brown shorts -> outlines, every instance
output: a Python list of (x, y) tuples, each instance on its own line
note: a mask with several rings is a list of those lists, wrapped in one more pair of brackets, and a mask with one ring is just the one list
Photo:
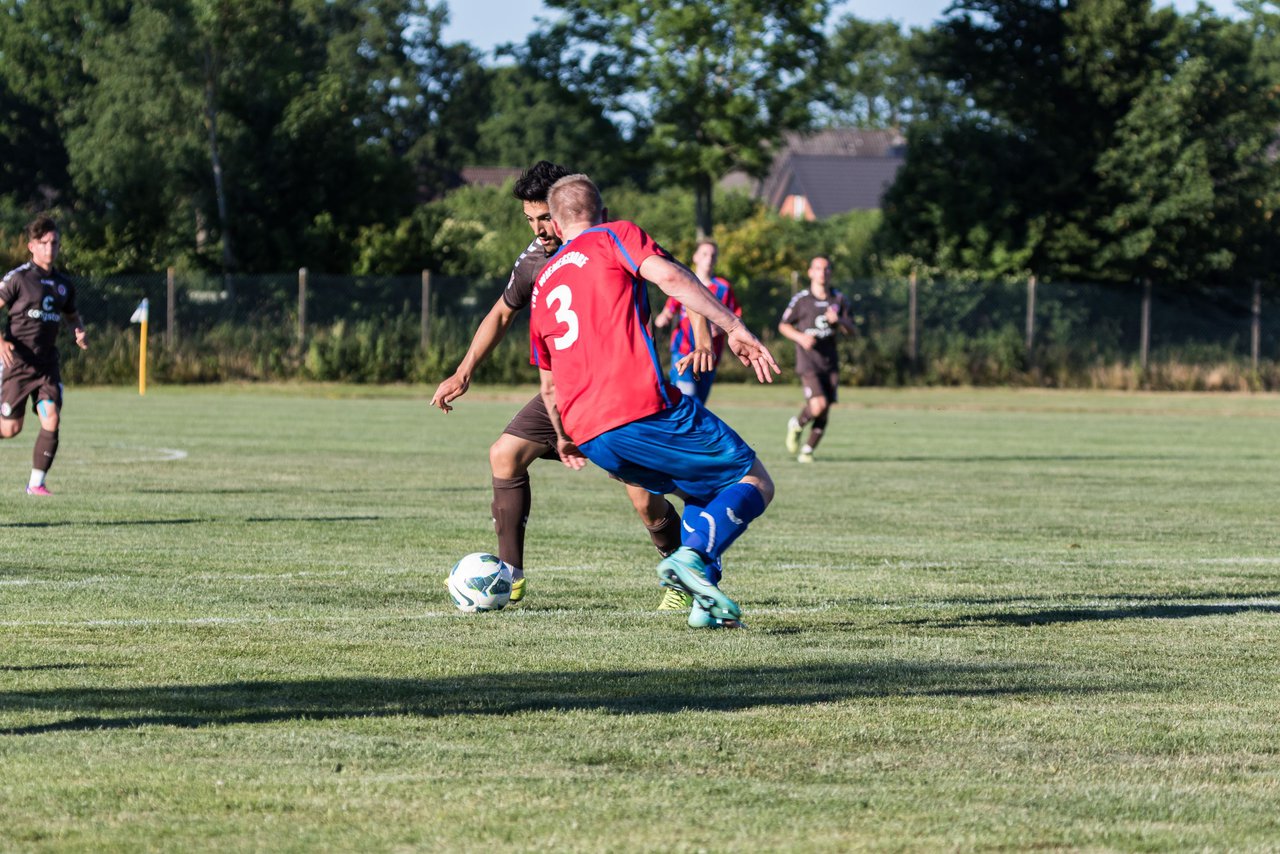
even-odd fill
[(837, 403), (838, 393), (839, 375), (837, 370), (826, 372), (804, 372), (799, 374), (806, 400), (819, 395), (825, 397), (829, 403)]
[(547, 445), (547, 449), (539, 458), (559, 461), (560, 457), (557, 451), (557, 437), (541, 395), (537, 394), (513, 417), (503, 432), (531, 442)]
[(31, 399), (33, 412), (39, 401), (51, 400), (60, 410), (62, 406), (62, 387), (59, 370), (56, 366), (51, 369), (33, 366), (20, 360), (15, 360), (12, 365), (0, 368), (0, 417), (16, 420), (24, 419), (27, 400)]

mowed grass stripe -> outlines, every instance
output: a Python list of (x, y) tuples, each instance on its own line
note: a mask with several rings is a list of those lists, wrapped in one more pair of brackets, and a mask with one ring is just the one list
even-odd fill
[[(50, 502), (22, 496), (32, 435), (0, 443), (0, 803), (0, 848), (26, 850), (445, 850), (456, 851), (907, 850), (1027, 848), (1268, 850), (1277, 836), (1279, 635), (1277, 397), (964, 390), (845, 390), (816, 466), (796, 466), (781, 449), (784, 422), (800, 404), (797, 388), (717, 387), (711, 402), (759, 450), (778, 483), (778, 501), (728, 555), (724, 586), (745, 605), (748, 631), (696, 633), (656, 607), (655, 554), (620, 488), (599, 473), (536, 463), (528, 547), (530, 601), (505, 613), (467, 617), (451, 611), (441, 579), (458, 555), (493, 548), (486, 448), (533, 388), (474, 390), (449, 417), (428, 409), (429, 388), (287, 387), (71, 391)], [(187, 458), (139, 462), (155, 449), (182, 449)]]

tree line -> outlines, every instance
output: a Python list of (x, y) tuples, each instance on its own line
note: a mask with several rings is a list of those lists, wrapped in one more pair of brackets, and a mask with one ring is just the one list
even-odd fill
[[(458, 275), (501, 275), (521, 237), (519, 212), (502, 190), (459, 187), (463, 166), (522, 166), (544, 157), (586, 171), (601, 183), (613, 213), (637, 219), (678, 250), (702, 232), (722, 238), (722, 257), (742, 276), (782, 279), (809, 251), (826, 251), (849, 275), (919, 274), (938, 278), (1154, 281), (1174, 287), (1259, 281), (1273, 288), (1280, 116), (1280, 13), (1268, 2), (1245, 0), (1236, 20), (1202, 7), (1186, 15), (1139, 0), (957, 0), (938, 24), (921, 29), (834, 15), (829, 0), (725, 0), (656, 4), (633, 0), (545, 0), (549, 18), (522, 43), (506, 45), (489, 61), (470, 44), (446, 42), (447, 5), (425, 0), (0, 0), (0, 238), (16, 259), (24, 255), (20, 226), (36, 210), (52, 210), (65, 224), (68, 264), (87, 274), (179, 268), (234, 274), (308, 268), (333, 272), (392, 273), (430, 269)], [(787, 133), (831, 126), (899, 129), (907, 138), (907, 160), (880, 211), (811, 224), (792, 222), (715, 186), (730, 169), (762, 178)]]

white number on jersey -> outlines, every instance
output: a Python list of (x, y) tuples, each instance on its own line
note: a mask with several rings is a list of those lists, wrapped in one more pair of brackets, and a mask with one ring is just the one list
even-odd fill
[(570, 308), (572, 297), (572, 293), (568, 285), (563, 284), (554, 288), (546, 297), (547, 305), (556, 307), (554, 317), (557, 321), (566, 325), (567, 329), (565, 333), (552, 339), (554, 346), (556, 350), (563, 350), (575, 343), (579, 335), (579, 325), (578, 316)]

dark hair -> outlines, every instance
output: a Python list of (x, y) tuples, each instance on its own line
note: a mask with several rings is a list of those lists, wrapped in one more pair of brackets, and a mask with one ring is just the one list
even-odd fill
[(513, 195), (519, 200), (529, 202), (545, 202), (551, 186), (562, 177), (572, 174), (566, 167), (545, 160), (541, 160), (525, 171), (514, 184)]
[(31, 221), (26, 227), (25, 230), (29, 241), (39, 240), (51, 232), (58, 232), (59, 230), (55, 221), (49, 215), (42, 215)]

